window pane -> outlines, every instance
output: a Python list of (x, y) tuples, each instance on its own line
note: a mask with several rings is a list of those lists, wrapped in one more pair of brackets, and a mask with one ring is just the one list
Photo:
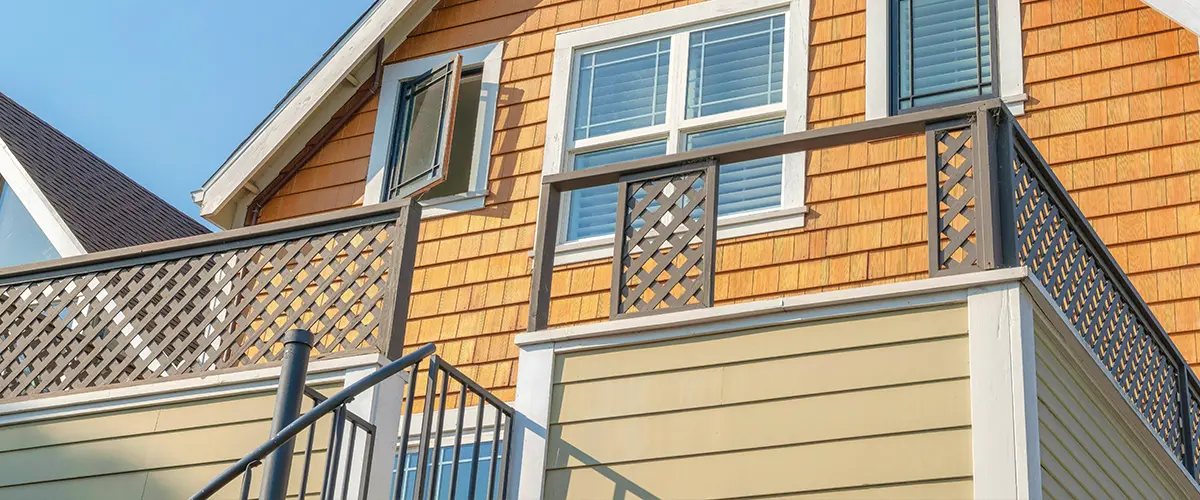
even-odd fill
[(580, 60), (577, 76), (574, 138), (580, 139), (664, 123), (665, 119), (670, 43), (668, 38), (583, 55)]
[[(570, 204), (568, 215), (567, 239), (572, 240), (614, 233), (618, 190), (617, 185), (606, 185), (574, 191), (569, 194)], [(657, 141), (576, 155), (574, 161), (574, 170), (580, 170), (666, 154), (666, 141)]]
[[(459, 464), (455, 500), (465, 500), (486, 499), (491, 466), (492, 442), (485, 442), (480, 445), (478, 467), (473, 473), (476, 480), (476, 488), (474, 499), (470, 499), (468, 494), (472, 473), (471, 466), (472, 456), (475, 448), (475, 444), (464, 444), (460, 449)], [(442, 500), (449, 500), (449, 479), (454, 448), (447, 446), (439, 449), (437, 492), (435, 498)], [(402, 499), (410, 500), (414, 498), (418, 457), (415, 451), (407, 452), (404, 474), (404, 491)], [(503, 465), (503, 448), (498, 453), (497, 475), (501, 474)], [(426, 482), (434, 464), (428, 464), (426, 468)], [(398, 464), (398, 456), (393, 467), (393, 482)]]
[(781, 15), (690, 33), (686, 118), (703, 116), (773, 103), (782, 102), (782, 93), (785, 16)]
[(59, 255), (45, 234), (36, 223), (26, 208), (7, 184), (0, 178), (0, 267), (6, 267), (56, 259)]
[(898, 0), (894, 20), (896, 43), (896, 81), (893, 86), (897, 97), (896, 110), (990, 94), (992, 90), (991, 47), (989, 0)]
[(464, 74), (460, 82), (453, 127), (447, 177), (443, 182), (422, 195), (422, 199), (430, 199), (457, 194), (465, 193), (469, 188), (470, 177), (475, 168), (472, 156), (476, 145), (477, 125), (482, 80), (480, 72), (469, 76)]
[[(780, 207), (782, 198), (782, 174), (783, 164), (782, 157), (778, 156), (724, 165), (720, 166), (719, 177), (718, 214), (727, 215), (742, 212)], [(766, 122), (744, 125), (691, 134), (687, 138), (687, 146), (689, 150), (781, 134), (783, 130), (783, 120), (774, 120)]]
[(425, 173), (435, 162), (440, 151), (440, 130), (447, 82), (445, 78), (439, 78), (430, 85), (414, 87), (409, 95), (410, 103), (407, 110), (409, 115), (406, 126), (404, 153), (402, 158), (400, 183), (404, 184)]

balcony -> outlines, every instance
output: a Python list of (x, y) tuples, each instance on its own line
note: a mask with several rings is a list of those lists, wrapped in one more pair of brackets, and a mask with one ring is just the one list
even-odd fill
[(419, 206), (403, 201), (203, 236), (0, 270), (0, 400), (139, 383), (167, 378), (214, 373), (279, 362), (282, 349), (281, 338), (290, 327), (322, 332), (314, 347), (317, 358), (376, 352), (395, 357), (401, 352), (419, 217)]
[[(573, 382), (564, 365), (587, 350), (633, 342), (650, 352), (665, 350), (654, 339), (721, 331), (707, 322), (729, 322), (728, 331), (744, 331), (746, 323), (732, 322), (739, 318), (797, 315), (815, 303), (869, 302), (902, 295), (900, 286), (869, 287), (860, 295), (876, 297), (868, 300), (833, 291), (808, 301), (795, 297), (748, 303), (719, 298), (714, 285), (723, 272), (716, 239), (717, 172), (720, 165), (780, 155), (919, 136), (924, 141), (928, 278), (912, 284), (939, 290), (970, 290), (949, 303), (985, 291), (997, 274), (1012, 269), (1047, 307), (1047, 319), (1039, 319), (1036, 356), (1030, 332), (1028, 364), (1051, 363), (1042, 331), (1061, 331), (1078, 342), (1101, 379), (1111, 380), (1112, 396), (1123, 401), (1175, 465), (1195, 479), (1199, 452), (1200, 384), (1157, 320), (1021, 127), (1000, 100), (993, 100), (909, 113), (889, 118), (795, 133), (543, 177), (534, 260), (528, 333), (516, 339), (522, 350), (522, 367), (548, 362), (556, 367), (543, 383), (553, 386), (555, 397), (543, 420), (534, 422), (552, 429), (544, 439), (551, 455), (543, 478), (547, 488), (597, 479), (569, 474), (573, 466), (605, 463), (602, 458), (588, 459), (589, 449), (563, 442), (570, 419), (562, 420), (570, 410), (565, 393)], [(555, 328), (551, 316), (556, 271), (554, 255), (563, 196), (573, 190), (616, 184), (619, 193), (610, 285), (606, 295), (609, 321)], [(601, 474), (619, 490), (631, 488), (630, 478)], [(1026, 394), (1048, 395), (1034, 381)], [(614, 392), (638, 399), (632, 386)], [(600, 350), (611, 363), (621, 358), (614, 352)], [(590, 395), (592, 406), (606, 406)], [(1033, 320), (1023, 319), (1031, 333)], [(981, 364), (971, 352), (972, 365)]]

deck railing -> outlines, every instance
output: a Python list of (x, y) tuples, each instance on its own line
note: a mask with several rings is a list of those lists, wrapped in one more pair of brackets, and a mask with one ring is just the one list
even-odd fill
[(547, 329), (559, 214), (564, 192), (616, 183), (619, 189), (610, 312), (612, 318), (712, 305), (717, 201), (716, 171), (724, 164), (925, 133), (927, 167), (929, 268), (931, 277), (1023, 265), (1039, 280), (1142, 418), (1184, 468), (1196, 476), (1200, 443), (1195, 432), (1200, 423), (1200, 382), (1027, 135), (998, 99), (904, 114), (893, 117), (730, 144), (583, 170), (544, 176), (533, 270), (529, 331)]
[(397, 357), (402, 347), (419, 219), (419, 206), (401, 201), (231, 231), (0, 270), (0, 399), (128, 383), (279, 361), (282, 334), (294, 327), (322, 333), (315, 348), (319, 356), (373, 349)]

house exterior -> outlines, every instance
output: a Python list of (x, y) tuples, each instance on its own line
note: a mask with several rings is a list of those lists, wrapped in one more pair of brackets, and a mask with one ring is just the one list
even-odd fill
[(19, 105), (6, 95), (0, 94), (0, 211), (0, 268), (204, 234), (208, 232), (206, 228), (160, 199), (66, 136)]
[[(961, 0), (455, 1), (379, 0), (352, 26), (193, 196), (205, 217), (227, 233), (0, 275), (22, 333), (0, 340), (0, 353), (33, 350), (0, 370), (0, 433), (14, 437), (0, 457), (30, 466), (65, 460), (52, 477), (0, 473), (0, 496), (73, 496), (107, 480), (125, 497), (168, 498), (198, 492), (249, 498), (281, 470), (289, 494), (354, 492), (366, 498), (487, 497), (540, 498), (727, 498), (785, 496), (820, 498), (1200, 497), (1200, 382), (1193, 373), (1200, 322), (1200, 10), (1189, 1)], [(297, 342), (313, 353), (306, 435), (277, 424), (289, 350)], [(89, 429), (136, 416), (127, 433), (92, 435), (66, 431), (85, 418)], [(81, 284), (130, 276), (167, 278), (96, 292)], [(95, 463), (141, 446), (173, 452)], [(170, 414), (202, 415), (211, 410), (227, 417), (198, 417), (171, 428)], [(171, 297), (109, 305), (101, 296)], [(65, 345), (41, 324), (88, 340)], [(68, 302), (66, 320), (39, 311)], [(271, 446), (255, 450), (245, 440), (257, 433)], [(122, 325), (120, 336), (91, 325)]]

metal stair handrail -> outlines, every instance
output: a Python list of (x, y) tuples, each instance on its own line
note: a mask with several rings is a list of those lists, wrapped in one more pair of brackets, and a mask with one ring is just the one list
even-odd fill
[(244, 472), (253, 464), (260, 462), (277, 449), (282, 446), (318, 420), (332, 412), (360, 394), (425, 359), (436, 351), (436, 345), (429, 343), (373, 372), (367, 376), (341, 390), (302, 415), (270, 439), (229, 467), (192, 496), (191, 500), (201, 500), (209, 498)]

